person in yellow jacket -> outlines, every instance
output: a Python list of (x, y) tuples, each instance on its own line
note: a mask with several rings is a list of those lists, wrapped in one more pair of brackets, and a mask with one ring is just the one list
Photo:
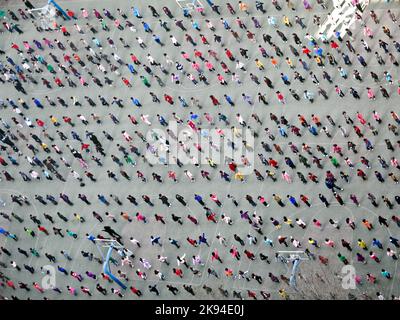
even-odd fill
[(368, 250), (367, 245), (365, 241), (361, 239), (358, 239), (357, 243), (359, 247), (363, 249), (364, 250)]
[(318, 66), (323, 67), (324, 67), (324, 64), (322, 59), (318, 56), (314, 56), (314, 60), (315, 60)]
[(282, 299), (289, 300), (289, 296), (287, 292), (286, 293), (285, 289), (280, 289), (278, 292), (280, 296)]
[(56, 117), (52, 115), (50, 115), (50, 119), (54, 126), (58, 126), (60, 125)]
[(206, 159), (208, 163), (212, 168), (216, 168), (217, 166), (213, 160), (211, 158), (207, 157)]
[(284, 24), (288, 27), (292, 27), (292, 24), (289, 19), (286, 15), (284, 15), (282, 20)]
[(238, 181), (244, 182), (244, 175), (238, 171), (235, 175), (234, 177), (236, 180), (240, 180)]
[(285, 58), (287, 59), (285, 59), (288, 66), (292, 69), (296, 68), (295, 67), (292, 60), (288, 57)]
[(310, 237), (308, 240), (308, 243), (311, 245), (315, 246), (316, 248), (320, 248), (320, 246), (319, 246), (317, 241), (314, 239)]
[(51, 152), (49, 148), (48, 149), (48, 145), (42, 142), (41, 145), (42, 149), (47, 153), (50, 153)]
[(284, 223), (288, 225), (292, 228), (294, 227), (292, 223), (293, 222), (292, 219), (288, 218), (285, 216), (283, 217)]
[(255, 63), (259, 70), (264, 70), (265, 68), (263, 64), (259, 59), (255, 59)]
[(235, 137), (239, 138), (243, 135), (241, 135), (241, 131), (236, 127), (232, 127), (231, 130), (232, 128), (232, 132), (235, 136)]

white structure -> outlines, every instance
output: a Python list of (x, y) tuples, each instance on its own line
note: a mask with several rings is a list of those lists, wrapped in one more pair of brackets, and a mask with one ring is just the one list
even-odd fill
[[(304, 251), (278, 251), (277, 259), (278, 259), (283, 263), (284, 263), (286, 267), (288, 272), (290, 271), (290, 286), (296, 289), (297, 285), (296, 283), (296, 279), (299, 268), (299, 266), (302, 261), (306, 261), (310, 259)], [(292, 269), (290, 270), (289, 266), (288, 266), (291, 261), (292, 263)]]
[(70, 20), (70, 17), (68, 15), (62, 8), (55, 0), (48, 0), (48, 1), (47, 5), (41, 8), (33, 9), (27, 11), (34, 14), (35, 12), (39, 14), (40, 21), (43, 29), (47, 30), (51, 29), (51, 25), (53, 25), (56, 19), (56, 10), (57, 10), (63, 15), (66, 20)]
[[(110, 259), (114, 250), (116, 250), (121, 257), (130, 256), (133, 254), (130, 250), (126, 249), (123, 245), (116, 240), (110, 239), (94, 239), (97, 248), (102, 257), (103, 261), (103, 272), (111, 278), (115, 282), (125, 290), (127, 286), (111, 272), (110, 263)], [(105, 254), (101, 248), (107, 248), (107, 253)]]
[(201, 0), (176, 0), (176, 2), (181, 9), (187, 8), (189, 11), (197, 10), (195, 11), (201, 10), (205, 9), (204, 8), (203, 4), (199, 1)]
[[(355, 12), (359, 9), (353, 4), (354, 0), (333, 0), (334, 9), (328, 16), (326, 20), (320, 27), (315, 35), (318, 39), (319, 34), (322, 33), (326, 35), (327, 39), (329, 39), (334, 36), (334, 31), (339, 31), (342, 35), (345, 34), (345, 29), (350, 27), (356, 20)], [(358, 2), (362, 9), (363, 9), (369, 4), (369, 0), (359, 0)]]
[(47, 30), (52, 28), (53, 24), (56, 20), (56, 9), (53, 5), (48, 4), (43, 7), (29, 10), (27, 12), (37, 15), (39, 19), (41, 26), (44, 30)]
[(298, 259), (301, 260), (310, 260), (304, 251), (277, 251), (277, 252), (281, 259), (286, 261), (286, 263), (291, 262)]

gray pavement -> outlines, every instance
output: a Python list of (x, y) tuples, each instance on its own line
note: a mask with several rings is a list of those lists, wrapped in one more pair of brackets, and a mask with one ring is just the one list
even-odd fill
[[(251, 20), (243, 13), (238, 13), (250, 30), (256, 34), (256, 44), (248, 41), (227, 10), (224, 1), (218, 1), (222, 15), (217, 16), (206, 3), (206, 17), (195, 16), (213, 49), (234, 71), (235, 65), (226, 58), (222, 48), (213, 42), (213, 34), (204, 24), (205, 19), (211, 20), (228, 48), (246, 64), (247, 73), (239, 72), (244, 85), (238, 86), (232, 82), (229, 75), (224, 75), (229, 83), (226, 87), (219, 84), (215, 73), (204, 72), (211, 85), (194, 85), (184, 76), (180, 86), (171, 83), (170, 76), (154, 70), (167, 85), (162, 89), (151, 76), (151, 88), (146, 88), (138, 77), (146, 73), (139, 67), (139, 75), (131, 76), (125, 67), (120, 68), (122, 75), (130, 79), (134, 88), (127, 88), (116, 73), (107, 74), (114, 82), (113, 86), (100, 88), (92, 82), (86, 87), (45, 90), (43, 85), (23, 84), (28, 94), (24, 99), (30, 106), (29, 110), (20, 109), (32, 120), (38, 117), (46, 121), (49, 132), (77, 172), (83, 176), (84, 171), (59, 138), (49, 120), (50, 115), (56, 116), (61, 123), (63, 115), (69, 115), (77, 125), (73, 129), (84, 139), (86, 130), (94, 132), (100, 138), (106, 153), (102, 168), (89, 160), (89, 169), (98, 180), (95, 184), (85, 177), (85, 187), (70, 176), (64, 184), (57, 179), (23, 182), (18, 171), (28, 172), (32, 168), (22, 155), (17, 157), (20, 165), (4, 167), (17, 179), (10, 183), (2, 176), (0, 195), (7, 203), (3, 211), (7, 213), (15, 212), (26, 220), (21, 224), (13, 218), (11, 223), (0, 217), (0, 226), (18, 235), (18, 243), (1, 236), (0, 244), (14, 253), (12, 258), (0, 254), (0, 260), (9, 266), (9, 260), (14, 258), (21, 267), (24, 263), (34, 266), (35, 274), (1, 267), (1, 271), (16, 283), (20, 281), (30, 284), (34, 281), (41, 283), (40, 267), (49, 264), (43, 253), (48, 252), (57, 257), (57, 264), (83, 274), (88, 270), (100, 275), (101, 265), (82, 257), (80, 250), (90, 251), (98, 256), (95, 246), (84, 237), (86, 233), (99, 234), (103, 225), (110, 225), (123, 236), (126, 247), (135, 253), (134, 269), (143, 269), (138, 260), (142, 256), (153, 264), (146, 281), (139, 280), (132, 269), (121, 267), (129, 276), (128, 286), (134, 286), (143, 292), (143, 299), (194, 299), (182, 289), (182, 284), (192, 284), (197, 299), (210, 298), (201, 287), (205, 284), (214, 289), (213, 299), (223, 299), (217, 288), (221, 285), (231, 293), (238, 290), (247, 298), (246, 289), (254, 290), (261, 300), (260, 289), (270, 293), (272, 299), (279, 299), (278, 289), (292, 290), (283, 283), (273, 283), (268, 277), (268, 272), (289, 277), (286, 267), (273, 260), (276, 250), (298, 250), (292, 246), (287, 249), (277, 243), (278, 235), (292, 236), (301, 241), (303, 250), (309, 246), (312, 252), (329, 258), (329, 268), (339, 273), (342, 265), (336, 256), (339, 251), (346, 255), (364, 281), (353, 294), (381, 291), (386, 298), (400, 294), (397, 263), (382, 250), (374, 248), (382, 262), (378, 265), (362, 252), (369, 262), (365, 265), (356, 261), (357, 239), (362, 238), (369, 246), (374, 237), (382, 241), (384, 248), (396, 248), (388, 242), (389, 234), (398, 239), (398, 228), (393, 221), (388, 228), (378, 226), (378, 214), (389, 219), (400, 208), (393, 199), (399, 192), (398, 186), (387, 177), (388, 172), (400, 173), (394, 168), (382, 169), (377, 159), (378, 154), (388, 161), (393, 156), (399, 157), (399, 145), (393, 153), (387, 150), (384, 140), (389, 138), (395, 146), (397, 139), (387, 128), (388, 123), (394, 123), (388, 111), (399, 111), (398, 68), (387, 61), (385, 66), (379, 66), (372, 54), (366, 55), (359, 40), (364, 38), (359, 21), (352, 28), (354, 35), (353, 46), (367, 58), (368, 68), (362, 68), (354, 55), (349, 54), (354, 66), (345, 66), (339, 55), (323, 45), (350, 74), (347, 80), (342, 79), (335, 68), (326, 62), (326, 69), (345, 92), (346, 98), (339, 98), (331, 85), (322, 79), (322, 69), (310, 61), (311, 68), (329, 95), (328, 101), (317, 95), (317, 89), (290, 51), (288, 47), (268, 24), (265, 16), (274, 15), (279, 22), (279, 27), (289, 38), (288, 43), (294, 44), (290, 33), (296, 32), (302, 40), (306, 33), (314, 33), (317, 28), (312, 22), (314, 13), (324, 19), (331, 9), (324, 10), (312, 1), (315, 10), (306, 13), (299, 2), (296, 11), (288, 10), (282, 0), (283, 11), (277, 11), (265, 0), (267, 13), (263, 15), (251, 5), (251, 16), (256, 16), (262, 24), (263, 29), (255, 29)], [(228, 115), (231, 124), (239, 127), (234, 115), (239, 112), (259, 136), (255, 140), (254, 167), (264, 174), (266, 169), (257, 157), (260, 152), (277, 160), (280, 164), (277, 174), (278, 181), (274, 183), (269, 179), (259, 182), (254, 175), (246, 176), (245, 184), (234, 180), (228, 183), (219, 178), (218, 170), (230, 171), (223, 162), (215, 170), (206, 164), (198, 168), (190, 165), (184, 166), (194, 174), (196, 181), (192, 184), (184, 175), (182, 167), (156, 165), (151, 168), (138, 158), (136, 167), (124, 166), (133, 181), (127, 181), (121, 177), (117, 183), (107, 177), (106, 170), (120, 171), (110, 157), (111, 153), (123, 159), (115, 144), (120, 143), (128, 147), (121, 134), (126, 129), (133, 138), (133, 144), (145, 153), (145, 146), (134, 133), (135, 129), (146, 134), (150, 127), (140, 120), (140, 114), (148, 114), (153, 128), (162, 128), (155, 115), (162, 114), (168, 121), (174, 111), (185, 121), (191, 111), (212, 114), (217, 121), (218, 111)], [(180, 51), (187, 51), (192, 57), (193, 47), (184, 40), (184, 35), (162, 12), (161, 7), (165, 4), (189, 27), (190, 20), (183, 17), (175, 1), (150, 1), (136, 3), (145, 19), (166, 44), (162, 48), (153, 41), (130, 11), (131, 3), (119, 0), (98, 2), (90, 0), (72, 2), (60, 1), (60, 5), (78, 13), (80, 8), (107, 8), (114, 14), (119, 7), (138, 28), (135, 34), (127, 28), (121, 32), (107, 19), (111, 32), (103, 32), (92, 13), (89, 20), (100, 31), (95, 35), (103, 44), (103, 51), (109, 55), (114, 51), (127, 63), (130, 53), (135, 53), (142, 62), (148, 64), (146, 58), (148, 53), (165, 65), (163, 53), (167, 53), (174, 61), (180, 61), (188, 72), (197, 73), (181, 58)], [(341, 167), (336, 169), (324, 158), (322, 171), (316, 168), (306, 169), (289, 149), (289, 140), (298, 146), (305, 142), (313, 148), (318, 144), (330, 151), (333, 144), (339, 144), (356, 165), (368, 173), (368, 181), (363, 181), (341, 159)], [(373, 40), (367, 40), (373, 52), (377, 50), (388, 59), (376, 41), (381, 38), (390, 43), (390, 50), (398, 60), (399, 54), (381, 30), (382, 25), (389, 25), (397, 42), (399, 27), (391, 22), (386, 12), (389, 7), (398, 17), (399, 11), (397, 4), (379, 4), (370, 6), (364, 13), (365, 22), (376, 34)], [(269, 116), (270, 111), (300, 127), (297, 114), (301, 112), (309, 122), (313, 113), (332, 131), (332, 139), (321, 133), (316, 138), (303, 128), (300, 139), (289, 132), (289, 138), (282, 138)], [(74, 297), (68, 294), (65, 285), (71, 284), (78, 289), (80, 285), (77, 280), (57, 272), (56, 285), (63, 290), (62, 296), (50, 290), (41, 295), (33, 288), (28, 293), (20, 289), (0, 288), (1, 295), (10, 298), (13, 294), (22, 299), (89, 299), (83, 292)], [(3, 32), (0, 39), (0, 48), (16, 61), (21, 60), (10, 46), (13, 41), (23, 48), (22, 41), (44, 38), (66, 40), (59, 32), (40, 34), (32, 28), (29, 21), (19, 21), (24, 34)], [(293, 79), (293, 73), (281, 57), (278, 69), (273, 69), (267, 59), (263, 59), (256, 48), (260, 43), (272, 55), (272, 48), (262, 40), (262, 33), (269, 33), (276, 44), (295, 61), (297, 69), (307, 80), (302, 84)], [(44, 212), (54, 215), (58, 228), (74, 230), (79, 238), (38, 235), (34, 240), (23, 231), (23, 226), (38, 230), (28, 215), (37, 215), (49, 231), (53, 226), (42, 217)], [(359, 111), (378, 128), (379, 134), (374, 137), (366, 127), (362, 129), (375, 146), (373, 152), (367, 152), (362, 142), (345, 122), (341, 114), (345, 110), (357, 123), (355, 113)], [(229, 253), (230, 246), (239, 244), (232, 238), (235, 233), (245, 239), (247, 234), (257, 235), (258, 245), (245, 245), (251, 252), (266, 254), (272, 261), (270, 265), (261, 260), (249, 261), (239, 247), (242, 258), (238, 263)], [(261, 148), (261, 141), (280, 144), (286, 156), (290, 156), (304, 175), (311, 171), (317, 175), (320, 182), (303, 184), (275, 150), (270, 155)], [(185, 253), (189, 263), (193, 255), (199, 254), (206, 263), (201, 269), (202, 275), (197, 277), (184, 267), (184, 278), (180, 279), (172, 273), (177, 254)], [(347, 204), (340, 206), (323, 183), (326, 170), (330, 170), (338, 177), (341, 169), (350, 174), (350, 184), (338, 179), (344, 190), (341, 194)], [(265, 220), (261, 231), (275, 242), (275, 248), (268, 248), (252, 228), (240, 218), (239, 210), (255, 211)], [(83, 106), (51, 107), (46, 102), (43, 111), (31, 104), (31, 96), (44, 101), (46, 95), (52, 98), (62, 97), (69, 103), (71, 95), (77, 97)], [(233, 218), (234, 224), (229, 226), (219, 219), (217, 224), (207, 221), (202, 208), (193, 198), (194, 193), (200, 193), (218, 218), (222, 213)], [(170, 43), (167, 32), (162, 29), (146, 7), (149, 2), (154, 6), (171, 27), (172, 33), (183, 46), (176, 48)], [(58, 194), (65, 192), (75, 204), (72, 208), (61, 201), (56, 207), (50, 203), (45, 206), (34, 200), (34, 195)], [(263, 283), (227, 278), (223, 273), (226, 266), (236, 273), (240, 270), (248, 270), (264, 277)], [(257, 86), (248, 78), (252, 72), (261, 79), (267, 75), (285, 96), (287, 104), (279, 104), (273, 91), (263, 83)], [(309, 225), (305, 230), (284, 225), (281, 230), (276, 230), (268, 219), (272, 216), (282, 222), (283, 216), (302, 219)], [(83, 59), (87, 54), (79, 39), (84, 38), (94, 48), (89, 29), (81, 36), (73, 28), (73, 20), (65, 24), (71, 33), (70, 39), (80, 48), (78, 53)], [(396, 205), (391, 211), (380, 201), (379, 208), (374, 208), (366, 197), (370, 191), (379, 198), (385, 194)], [(294, 208), (286, 199), (286, 194), (308, 196), (313, 205), (310, 209), (301, 203), (300, 208)], [(255, 99), (259, 91), (266, 94), (269, 106), (256, 102), (252, 108), (241, 100), (241, 94), (246, 93)], [(114, 95), (126, 101), (122, 110), (116, 106), (104, 107), (96, 98), (100, 93), (110, 101)], [(0, 84), (0, 98), (17, 100), (21, 95), (9, 84)], [(95, 198), (99, 194), (117, 194), (124, 205), (113, 203), (107, 208)], [(110, 293), (105, 297), (95, 290), (96, 281), (86, 278), (81, 284), (90, 288), (94, 299), (120, 299)], [(303, 17), (307, 28), (303, 30), (296, 24), (289, 29), (280, 22), (284, 14), (293, 21), (295, 15)], [(294, 100), (280, 78), (280, 71), (289, 74), (292, 83), (289, 88), (296, 89), (301, 98), (299, 102)], [(133, 217), (138, 210), (149, 219), (147, 224), (134, 220), (130, 224), (120, 217), (120, 211), (126, 211)], [(177, 101), (180, 94), (189, 102), (191, 97), (199, 99), (203, 109), (182, 108)], [(243, 39), (238, 44), (219, 22), (220, 17), (226, 18)], [(198, 238), (204, 231), (211, 246), (191, 247), (185, 237)], [(107, 220), (101, 224), (92, 217), (92, 210), (103, 215), (107, 211), (118, 217), (115, 225)], [(16, 252), (17, 247), (38, 249), (42, 257), (26, 259)], [(25, 194), (33, 205), (20, 207), (10, 201), (10, 194)], [(325, 120), (327, 113), (350, 132), (348, 140)], [(72, 222), (65, 223), (56, 217), (57, 210), (69, 218), (76, 212), (86, 219), (86, 223)], [(255, 209), (243, 197), (263, 195), (271, 205), (267, 208), (258, 203)], [(79, 150), (81, 144), (70, 137), (70, 127), (63, 123), (59, 129), (69, 136), (68, 143)], [(9, 108), (1, 110), (1, 118), (11, 124), (15, 113)], [(356, 156), (345, 148), (349, 139), (357, 143), (359, 152)], [(294, 182), (289, 184), (280, 177), (281, 167), (291, 173)], [(26, 136), (33, 132), (43, 138), (38, 127), (31, 129), (25, 125), (19, 130)], [(302, 92), (307, 89), (316, 95), (314, 104), (305, 101)], [(373, 8), (381, 19), (380, 25), (375, 25), (367, 13)], [(328, 209), (317, 199), (320, 191), (333, 203)], [(163, 246), (151, 246), (150, 235), (161, 235)], [(310, 237), (317, 239), (323, 248), (313, 250), (306, 241)], [(211, 253), (216, 247), (225, 264), (211, 261)], [(367, 272), (375, 274), (379, 281), (373, 286), (367, 283), (365, 276)], [(78, 193), (86, 193), (92, 204), (88, 207), (77, 199)], [(215, 192), (224, 204), (218, 208), (207, 196)], [(377, 101), (368, 100), (365, 89), (369, 86), (375, 89)], [(157, 199), (160, 192), (173, 202), (169, 209)], [(345, 225), (345, 217), (351, 217), (358, 225), (354, 232)], [(355, 248), (351, 254), (339, 244), (343, 237)], [(166, 283), (179, 287), (180, 293), (175, 297), (165, 288)], [(382, 75), (385, 69), (393, 75), (394, 85), (388, 85)], [(200, 43), (197, 30), (188, 32), (199, 41), (198, 49), (205, 53), (209, 48)], [(373, 174), (374, 169), (382, 172), (387, 182), (379, 184)], [(334, 230), (328, 223), (329, 217), (340, 221), (341, 231)], [(372, 109), (382, 114), (382, 124), (378, 126), (372, 118)], [(168, 236), (177, 239), (182, 245), (178, 252), (168, 242)], [(378, 91), (380, 83), (388, 90), (391, 99), (385, 100)], [(279, 194), (287, 204), (283, 209), (272, 198), (273, 193)], [(139, 200), (139, 207), (133, 207), (125, 198), (130, 193)], [(143, 194), (148, 194), (156, 205), (151, 208), (140, 199)], [(365, 217), (376, 227), (370, 233), (360, 222)], [(361, 84), (350, 75), (356, 67), (365, 80)], [(172, 107), (161, 99), (165, 92), (173, 96), (175, 103)], [(212, 106), (208, 97), (212, 93), (223, 103), (220, 107)], [(322, 244), (326, 236), (335, 241), (338, 247), (332, 249)], [(223, 93), (229, 94), (237, 104), (231, 109), (224, 100)], [(157, 297), (146, 288), (155, 282), (162, 294)], [(372, 161), (369, 171), (358, 161), (361, 155)], [(180, 226), (171, 220), (171, 213), (184, 217), (184, 224)], [(219, 233), (228, 240), (228, 249), (219, 244), (215, 236)], [(141, 170), (149, 180), (145, 184), (136, 179), (136, 170)], [(168, 170), (176, 170), (179, 183), (172, 182), (167, 176)], [(348, 91), (351, 86), (361, 94), (361, 100), (355, 101)], [(268, 126), (276, 137), (274, 142), (270, 141), (262, 130)], [(170, 267), (157, 261), (157, 254), (167, 256), (171, 263)], [(262, 60), (267, 70), (259, 71), (253, 62), (256, 57)], [(159, 173), (165, 181), (161, 184), (151, 180), (151, 172)], [(174, 199), (179, 192), (189, 203), (185, 208)], [(215, 268), (221, 278), (207, 277), (207, 267)], [(379, 274), (382, 267), (392, 274), (393, 279), (387, 281)], [(129, 100), (131, 96), (139, 98), (143, 108), (133, 107)], [(362, 204), (358, 208), (349, 199), (350, 193), (355, 193)], [(90, 71), (102, 80), (104, 76), (85, 59)], [(155, 268), (165, 273), (166, 281), (159, 281), (153, 272)], [(24, 154), (31, 154), (21, 139), (15, 143)], [(92, 97), (98, 105), (92, 108), (83, 100), (85, 95)], [(69, 263), (59, 254), (60, 250), (66, 250), (74, 259)], [(102, 118), (102, 126), (97, 125), (89, 116), (94, 112)], [(202, 169), (210, 171), (212, 181), (204, 180), (199, 173)], [(146, 49), (139, 48), (135, 40), (138, 35), (148, 44)], [(240, 57), (239, 50), (242, 46), (249, 50), (249, 60)], [(86, 127), (80, 123), (77, 114), (83, 114), (91, 122)], [(155, 212), (165, 217), (166, 225), (153, 221)], [(128, 241), (131, 236), (141, 241), (142, 247), (138, 249)], [(187, 214), (195, 215), (200, 222), (197, 227), (186, 218)], [(233, 194), (239, 201), (238, 209), (225, 197)], [(122, 121), (116, 126), (108, 117), (110, 111)], [(128, 118), (128, 114), (135, 115), (140, 124), (133, 127)], [(126, 50), (117, 40), (122, 36), (132, 47)], [(381, 78), (377, 85), (368, 75), (372, 70)], [(107, 36), (114, 39), (117, 49), (111, 49), (106, 42)], [(113, 143), (103, 138), (102, 129), (114, 136)], [(264, 125), (258, 125), (250, 116), (257, 112)], [(159, 104), (151, 101), (150, 90), (163, 101)], [(66, 177), (70, 171), (60, 162), (60, 173)], [(313, 217), (324, 223), (322, 229), (312, 225)], [(24, 4), (17, 2), (6, 6), (15, 11)], [(98, 280), (108, 290), (118, 286)], [(124, 299), (138, 298), (127, 290)], [(37, 156), (43, 160), (47, 155), (42, 150)], [(202, 128), (212, 128), (204, 118)], [(47, 48), (42, 55), (51, 62)], [(52, 150), (51, 156), (58, 160), (60, 156)], [(62, 58), (61, 50), (54, 50), (57, 57)], [(14, 124), (10, 132), (17, 134)], [(5, 56), (0, 56), (0, 61), (5, 63)], [(83, 27), (86, 21), (77, 21)], [(173, 66), (166, 69), (177, 72)], [(89, 80), (87, 72), (83, 71), (85, 78)], [(7, 158), (2, 150), (0, 156)], [(343, 42), (343, 51), (348, 51)]]

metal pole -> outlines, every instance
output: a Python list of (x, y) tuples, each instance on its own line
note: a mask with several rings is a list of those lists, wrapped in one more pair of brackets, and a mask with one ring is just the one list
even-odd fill
[(63, 15), (67, 20), (70, 20), (70, 18), (64, 10), (53, 0), (49, 0), (48, 2), (49, 6), (51, 4), (57, 8)]
[(294, 288), (295, 289), (297, 289), (296, 280), (296, 276), (300, 262), (302, 261), (299, 258), (294, 261), (293, 266), (292, 272), (290, 278), (290, 286)]
[(113, 250), (114, 248), (112, 243), (111, 246), (110, 246), (107, 254), (106, 259), (103, 265), (103, 272), (106, 274), (123, 289), (126, 290), (127, 288), (128, 287), (114, 275), (112, 274), (109, 265), (109, 261)]

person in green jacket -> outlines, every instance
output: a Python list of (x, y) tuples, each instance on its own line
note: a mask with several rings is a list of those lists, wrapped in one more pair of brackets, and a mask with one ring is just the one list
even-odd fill
[(102, 18), (101, 20), (101, 25), (103, 30), (108, 31), (109, 31), (109, 29), (106, 23)]
[(67, 234), (75, 239), (77, 239), (78, 235), (74, 232), (67, 229), (66, 232)]
[(24, 226), (24, 231), (29, 235), (32, 237), (35, 237), (35, 235), (34, 231), (25, 227)]
[(38, 55), (37, 58), (38, 61), (43, 64), (45, 63), (45, 59), (42, 57), (44, 56)]
[(146, 77), (142, 76), (139, 77), (142, 79), (143, 84), (147, 87), (151, 87), (150, 83)]
[(51, 64), (47, 64), (47, 68), (50, 73), (55, 73), (54, 68)]
[(338, 161), (335, 157), (329, 156), (329, 158), (331, 161), (332, 165), (336, 168), (338, 168), (340, 165)]
[(129, 155), (127, 155), (126, 157), (125, 155), (125, 160), (127, 164), (131, 164), (133, 166), (137, 165), (136, 164), (135, 160)]
[(38, 251), (33, 248), (30, 248), (30, 250), (31, 254), (37, 257), (40, 257), (40, 255)]
[(340, 254), (342, 253), (338, 253), (338, 255), (337, 255), (340, 261), (346, 265), (349, 263), (346, 257), (342, 255)]

